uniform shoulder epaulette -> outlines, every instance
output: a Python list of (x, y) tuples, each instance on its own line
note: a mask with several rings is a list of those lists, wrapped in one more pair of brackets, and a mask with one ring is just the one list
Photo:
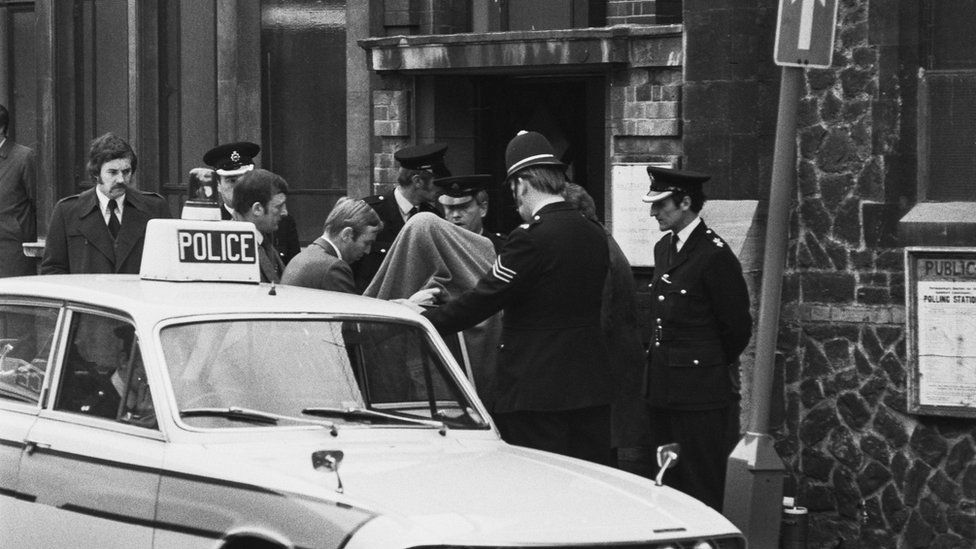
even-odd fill
[(371, 195), (361, 199), (370, 206), (382, 203), (386, 200), (385, 196), (381, 195)]
[(496, 232), (494, 233), (493, 233), (495, 237), (500, 238), (505, 238), (505, 235), (501, 233)]
[(715, 247), (722, 248), (728, 245), (727, 243), (710, 229), (707, 229), (705, 232), (707, 237)]
[(158, 193), (153, 191), (146, 191), (140, 190), (139, 192), (143, 195), (156, 197), (157, 198), (165, 200), (165, 197)]

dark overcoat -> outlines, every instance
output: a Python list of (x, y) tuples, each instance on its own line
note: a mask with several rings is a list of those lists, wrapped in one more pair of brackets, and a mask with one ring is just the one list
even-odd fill
[(614, 396), (613, 378), (601, 327), (601, 300), (609, 262), (607, 237), (600, 225), (586, 219), (569, 203), (559, 202), (542, 207), (531, 221), (513, 230), (491, 269), (475, 287), (442, 307), (423, 313), (440, 331), (453, 333), (470, 327), (498, 311), (503, 310), (501, 343), (499, 348), (494, 412), (535, 411), (564, 411), (610, 404)]
[(55, 206), (49, 228), (41, 268), (41, 274), (117, 273), (138, 274), (141, 264), (146, 224), (150, 219), (171, 217), (167, 201), (159, 194), (131, 189), (124, 195), (124, 207), (118, 237), (113, 240), (100, 209), (95, 187), (78, 194), (63, 199)]
[[(358, 293), (363, 293), (370, 283), (381, 265), (394, 241), (404, 226), (405, 222), (399, 208), (393, 190), (384, 194), (368, 196), (362, 200), (372, 207), (383, 223), (383, 228), (377, 235), (370, 252), (354, 263), (352, 267)], [(418, 206), (419, 212), (431, 212), (443, 217), (440, 211), (430, 204), (424, 203)]]
[(667, 409), (702, 410), (724, 408), (739, 398), (733, 376), (738, 376), (737, 363), (740, 355), (749, 342), (752, 326), (748, 291), (739, 261), (726, 243), (702, 222), (696, 227), (675, 257), (670, 259), (671, 235), (665, 235), (654, 248), (655, 268), (651, 286), (652, 294), (651, 317), (652, 333), (645, 376), (646, 393), (650, 406)]
[(34, 153), (31, 149), (15, 143), (8, 137), (0, 148), (0, 277), (29, 275), (36, 274), (36, 260), (25, 256), (23, 252), (22, 243), (36, 241), (35, 176), (35, 166)]

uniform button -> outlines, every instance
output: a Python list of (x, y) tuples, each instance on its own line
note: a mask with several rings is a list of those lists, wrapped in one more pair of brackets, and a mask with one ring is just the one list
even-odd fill
[(695, 359), (694, 361), (693, 359), (693, 364), (697, 366), (698, 364), (699, 366), (699, 360)]
[(653, 286), (653, 284), (648, 284), (648, 288), (654, 287)]
[(388, 251), (385, 249), (380, 249), (380, 253), (385, 253)]
[(660, 342), (655, 342), (655, 346), (657, 347), (660, 347)]
[(536, 215), (535, 217), (534, 215), (534, 220), (538, 220), (537, 221), (541, 219), (540, 216)]
[(504, 349), (505, 347), (505, 345), (503, 344), (501, 344), (497, 347), (500, 349)]
[(681, 291), (679, 292), (683, 295), (687, 293), (688, 292), (684, 289), (680, 290)]
[(662, 320), (661, 318), (657, 318), (656, 320), (657, 324), (662, 324)]
[(664, 295), (659, 295), (658, 297), (658, 301), (664, 301), (665, 298)]

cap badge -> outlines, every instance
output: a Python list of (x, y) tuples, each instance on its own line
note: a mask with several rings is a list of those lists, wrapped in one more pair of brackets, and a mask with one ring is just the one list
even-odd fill
[(236, 150), (231, 153), (230, 158), (233, 162), (239, 162), (241, 158), (240, 154), (239, 154)]
[(713, 239), (713, 243), (718, 247), (720, 247), (720, 248), (724, 246), (724, 242), (723, 242), (717, 237)]
[(454, 183), (451, 188), (454, 191), (459, 191), (460, 189), (460, 185), (459, 187), (458, 183)]

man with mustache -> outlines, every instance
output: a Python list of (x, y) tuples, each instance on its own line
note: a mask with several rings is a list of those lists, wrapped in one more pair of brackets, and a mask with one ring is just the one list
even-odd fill
[(114, 273), (138, 274), (141, 263), (146, 225), (149, 219), (171, 217), (167, 201), (157, 193), (137, 190), (133, 180), (137, 165), (136, 155), (127, 142), (112, 133), (107, 133), (94, 139), (91, 144), (87, 169), (96, 186), (79, 194), (62, 199), (54, 209), (47, 236), (45, 252), (41, 265), (41, 274)]

